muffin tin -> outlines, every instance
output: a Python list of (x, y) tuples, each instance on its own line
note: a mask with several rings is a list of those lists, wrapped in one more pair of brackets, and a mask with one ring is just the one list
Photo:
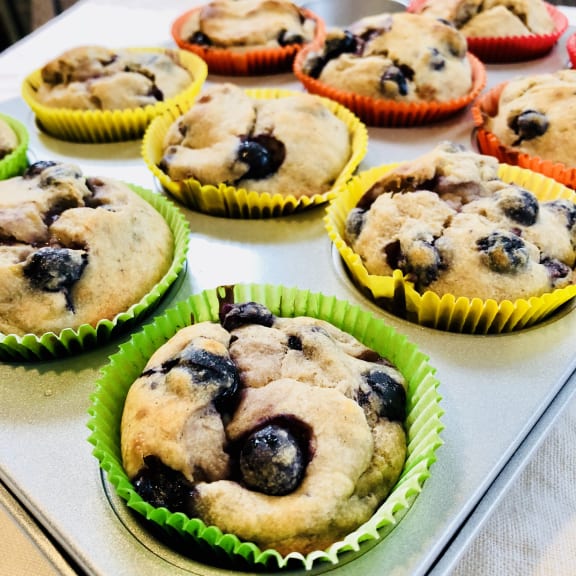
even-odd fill
[[(250, 282), (280, 284), (328, 294), (360, 306), (390, 324), (427, 354), (440, 382), (445, 430), (430, 477), (410, 510), (392, 532), (376, 545), (368, 543), (336, 565), (321, 565), (311, 571), (283, 572), (292, 575), (331, 573), (340, 576), (394, 574), (446, 573), (434, 567), (439, 558), (457, 558), (467, 541), (450, 544), (464, 526), (469, 532), (481, 518), (470, 516), (479, 503), (486, 511), (508, 485), (490, 486), (502, 471), (513, 473), (521, 465), (516, 454), (525, 442), (537, 442), (542, 436), (529, 434), (539, 420), (557, 414), (555, 398), (574, 388), (576, 315), (574, 301), (566, 304), (545, 322), (517, 333), (489, 336), (470, 336), (421, 327), (384, 312), (357, 290), (324, 228), (324, 205), (294, 215), (257, 221), (220, 218), (182, 209), (192, 229), (186, 269), (153, 313), (158, 314), (188, 296), (219, 285)], [(101, 368), (130, 334), (125, 334), (95, 350), (64, 359), (42, 362), (0, 364), (0, 423), (0, 479), (83, 573), (99, 576), (142, 573), (210, 576), (238, 574), (206, 564), (167, 544), (128, 510), (105, 478), (87, 440), (90, 398)], [(29, 131), (31, 159), (73, 160), (88, 173), (99, 173), (161, 191), (140, 157), (140, 140), (120, 144), (80, 145), (59, 141), (39, 131), (30, 110), (19, 97), (0, 102), (0, 111), (22, 121)], [(419, 128), (369, 129), (370, 142), (362, 168), (413, 158), (430, 149), (441, 138), (475, 147), (470, 109), (439, 124)], [(488, 85), (493, 86), (515, 74), (551, 71), (567, 65), (565, 45), (562, 41), (547, 58), (517, 65), (488, 67)], [(237, 81), (244, 86), (302, 89), (290, 74)]]

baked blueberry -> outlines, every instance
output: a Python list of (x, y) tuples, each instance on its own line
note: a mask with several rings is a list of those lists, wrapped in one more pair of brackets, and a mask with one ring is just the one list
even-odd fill
[(200, 31), (196, 31), (188, 38), (188, 42), (192, 44), (196, 44), (202, 46), (209, 46), (213, 43), (207, 35)]
[(517, 186), (510, 186), (498, 194), (498, 204), (506, 216), (517, 223), (527, 226), (534, 225), (538, 219), (539, 209), (539, 202), (535, 195), (529, 191)]
[(404, 253), (405, 263), (403, 267), (403, 272), (409, 275), (418, 286), (426, 286), (438, 278), (442, 262), (440, 254), (432, 242), (424, 239), (416, 239), (402, 252)]
[(345, 225), (345, 234), (349, 241), (353, 241), (358, 238), (361, 232), (365, 222), (366, 211), (360, 208), (356, 208), (352, 209), (348, 215)]
[(191, 344), (185, 348), (175, 359), (176, 365), (188, 371), (192, 376), (192, 380), (195, 385), (205, 385), (210, 387), (209, 393), (212, 397), (212, 401), (219, 412), (224, 412), (235, 401), (237, 392), (239, 388), (239, 379), (235, 365), (229, 358), (215, 354)]
[(293, 350), (302, 351), (303, 347), (301, 338), (295, 335), (290, 335), (288, 339), (288, 348)]
[(56, 166), (56, 162), (52, 161), (39, 161), (32, 164), (26, 169), (22, 175), (24, 179), (29, 179), (33, 178), (38, 175), (45, 169), (52, 166)]
[(69, 164), (59, 163), (55, 163), (47, 166), (40, 172), (40, 180), (38, 184), (39, 188), (45, 188), (53, 186), (66, 181), (83, 179), (83, 175), (76, 166)]
[(380, 81), (380, 91), (384, 94), (391, 92), (397, 93), (403, 96), (407, 95), (409, 91), (408, 82), (413, 75), (407, 67), (403, 66), (398, 66), (392, 65), (383, 72)]
[(560, 260), (546, 257), (540, 262), (545, 266), (548, 272), (553, 286), (558, 282), (556, 281), (566, 278), (572, 274), (572, 269), (566, 264)]
[(363, 378), (368, 386), (359, 391), (357, 400), (360, 406), (366, 411), (375, 413), (380, 417), (384, 417), (392, 421), (403, 422), (406, 416), (406, 393), (403, 386), (385, 371), (372, 370), (363, 374)]
[(543, 207), (550, 209), (564, 216), (566, 220), (566, 225), (569, 230), (573, 229), (576, 225), (576, 204), (568, 200), (563, 199), (559, 199), (549, 202), (543, 203)]
[(186, 512), (186, 503), (189, 499), (192, 488), (184, 476), (180, 473), (166, 466), (161, 460), (154, 456), (148, 456), (144, 458), (145, 467), (141, 469), (132, 481), (136, 492), (146, 501), (155, 507), (164, 507), (173, 512)]
[(48, 292), (55, 292), (68, 289), (79, 280), (88, 262), (88, 255), (85, 251), (62, 248), (45, 247), (38, 250), (28, 257), (23, 268), (24, 274), (33, 286)]
[(309, 62), (307, 72), (309, 76), (315, 78), (319, 77), (325, 65), (331, 60), (336, 58), (345, 53), (357, 53), (360, 49), (362, 45), (362, 41), (349, 31), (345, 30), (343, 35), (327, 39), (322, 53)]
[(304, 37), (300, 34), (292, 32), (292, 33), (288, 32), (288, 31), (284, 29), (280, 31), (277, 39), (280, 46), (286, 46), (296, 44), (304, 44)]
[(446, 60), (436, 47), (429, 48), (430, 56), (429, 64), (431, 69), (438, 71), (443, 70), (446, 65)]
[(239, 463), (240, 473), (243, 481), (248, 488), (272, 496), (281, 496), (293, 492), (300, 484), (305, 472), (307, 462), (306, 451), (301, 445), (298, 438), (288, 429), (280, 425), (272, 423), (250, 434), (245, 440), (240, 450)]
[(483, 255), (483, 259), (490, 269), (499, 273), (514, 273), (526, 266), (529, 260), (529, 254), (525, 242), (518, 236), (512, 233), (503, 231), (501, 232), (494, 232), (489, 235), (477, 240), (476, 245)]
[(274, 316), (268, 308), (261, 304), (256, 302), (246, 302), (248, 303), (234, 304), (224, 303), (220, 309), (220, 320), (221, 324), (226, 330), (231, 331), (241, 326), (248, 324), (255, 324), (270, 327), (274, 324)]
[(263, 179), (277, 172), (284, 161), (286, 153), (285, 147), (283, 143), (270, 135), (263, 134), (255, 136), (242, 138), (237, 153), (238, 160), (248, 166), (248, 170), (243, 177), (245, 179)]
[(532, 110), (527, 110), (512, 118), (510, 123), (510, 127), (519, 137), (514, 146), (524, 140), (530, 140), (536, 138), (545, 134), (549, 126), (549, 120), (545, 114)]

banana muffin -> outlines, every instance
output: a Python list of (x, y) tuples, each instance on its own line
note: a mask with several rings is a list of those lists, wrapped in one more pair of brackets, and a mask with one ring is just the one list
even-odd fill
[(172, 512), (181, 511), (240, 538), (284, 554), (324, 549), (368, 520), (390, 492), (400, 474), (407, 454), (404, 422), (406, 411), (406, 380), (390, 362), (329, 322), (304, 316), (278, 317), (260, 303), (221, 304), (219, 322), (203, 322), (181, 329), (152, 355), (139, 378), (130, 387), (122, 415), (121, 442), (123, 465), (137, 492), (155, 507), (164, 506)]
[(193, 81), (191, 74), (179, 63), (176, 51), (154, 51), (122, 49), (115, 50), (100, 46), (80, 46), (68, 50), (46, 64), (41, 70), (41, 82), (36, 94), (36, 99), (44, 105), (53, 108), (61, 108), (79, 110), (123, 110), (154, 105), (177, 95), (190, 86)]
[(352, 152), (349, 129), (344, 121), (339, 118), (317, 96), (296, 93), (280, 98), (254, 98), (237, 86), (228, 83), (213, 87), (205, 92), (189, 110), (173, 122), (164, 139), (164, 154), (158, 166), (174, 181), (194, 179), (205, 185), (225, 184), (261, 193), (301, 196), (311, 196), (328, 191), (348, 163)]
[(451, 25), (430, 17), (408, 13), (379, 14), (360, 20), (346, 29), (334, 29), (327, 32), (325, 41), (321, 48), (309, 51), (302, 67), (304, 73), (328, 86), (346, 92), (377, 99), (384, 99), (410, 103), (452, 100), (467, 95), (472, 88), (472, 72), (467, 53), (467, 45), (464, 36)]
[(368, 272), (377, 275), (391, 275), (394, 269), (400, 269), (420, 292), (431, 291), (441, 296), (446, 294), (499, 301), (537, 296), (573, 284), (576, 280), (574, 269), (576, 262), (576, 205), (568, 200), (539, 201), (535, 193), (519, 185), (506, 182), (498, 178), (499, 164), (495, 158), (468, 151), (462, 146), (444, 141), (430, 152), (415, 160), (403, 163), (388, 173), (368, 190), (348, 215), (345, 228), (346, 240), (355, 253), (359, 254)]
[(173, 258), (174, 242), (169, 226), (161, 215), (126, 184), (110, 179), (84, 176), (76, 165), (48, 161), (35, 163), (28, 167), (22, 176), (0, 181), (0, 333), (21, 335), (28, 334), (60, 333), (65, 327), (74, 329), (84, 324), (96, 325), (102, 318), (110, 320), (136, 303), (160, 281), (170, 267)]

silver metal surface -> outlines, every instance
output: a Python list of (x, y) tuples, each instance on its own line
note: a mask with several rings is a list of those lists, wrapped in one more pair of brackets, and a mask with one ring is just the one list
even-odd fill
[[(544, 413), (554, 415), (553, 402), (576, 368), (573, 337), (576, 332), (576, 312), (572, 305), (537, 327), (514, 334), (495, 336), (460, 335), (423, 328), (385, 313), (359, 293), (350, 282), (324, 230), (322, 207), (295, 216), (259, 221), (229, 220), (185, 211), (192, 229), (187, 272), (156, 313), (197, 291), (235, 282), (273, 283), (320, 291), (359, 304), (387, 321), (427, 353), (441, 383), (445, 445), (441, 447), (423, 491), (402, 521), (383, 541), (327, 570), (339, 576), (425, 574), (447, 547)], [(99, 349), (74, 357), (53, 362), (0, 364), (0, 478), (88, 574), (100, 576), (144, 574), (196, 574), (208, 576), (233, 573), (187, 558), (163, 544), (126, 510), (107, 485), (91, 452), (86, 424), (91, 392), (101, 369), (127, 335)], [(139, 156), (139, 142), (93, 146), (63, 143), (38, 132), (30, 112), (19, 98), (0, 103), (0, 110), (23, 121), (31, 133), (31, 155), (38, 159), (74, 160), (87, 174), (113, 176), (151, 189), (156, 185)], [(445, 138), (471, 146), (472, 123), (469, 110), (442, 124), (411, 129), (370, 129), (370, 145), (363, 167), (414, 158)], [(559, 69), (565, 62), (564, 45), (560, 44), (548, 58), (515, 66), (490, 66), (488, 83), (495, 84), (515, 74)], [(255, 79), (250, 83), (301, 89), (290, 75)]]
[(355, 2), (348, 0), (303, 0), (300, 4), (322, 17), (328, 26), (336, 26), (345, 27), (364, 17), (385, 13), (392, 13), (405, 11), (408, 3), (397, 0), (365, 0), (362, 2)]

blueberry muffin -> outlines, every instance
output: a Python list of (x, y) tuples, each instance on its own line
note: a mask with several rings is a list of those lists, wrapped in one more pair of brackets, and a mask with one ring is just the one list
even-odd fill
[(1, 160), (11, 153), (17, 148), (19, 144), (19, 140), (17, 135), (10, 125), (4, 120), (0, 117), (0, 160)]
[(497, 104), (491, 112), (483, 111), (483, 128), (493, 134), (505, 148), (511, 151), (521, 152), (549, 161), (562, 163), (569, 167), (576, 168), (576, 151), (572, 146), (571, 132), (568, 128), (576, 119), (576, 70), (565, 69), (554, 73), (518, 77), (507, 82), (500, 94)]
[(182, 512), (264, 548), (272, 548), (283, 554), (324, 549), (369, 519), (391, 490), (403, 467), (407, 450), (404, 423), (406, 407), (406, 380), (390, 362), (329, 322), (307, 317), (279, 318), (259, 303), (222, 304), (219, 323), (203, 322), (181, 329), (152, 355), (139, 378), (130, 387), (124, 406), (121, 427), (122, 463), (137, 492), (151, 504)]
[(321, 194), (330, 189), (350, 159), (352, 151), (348, 126), (322, 103), (321, 99), (311, 95), (295, 93), (284, 98), (253, 98), (240, 88), (231, 84), (222, 84), (207, 90), (188, 111), (174, 121), (164, 137), (162, 158), (158, 166), (174, 181), (196, 180), (203, 185), (228, 185), (253, 191), (300, 197)]
[(137, 302), (161, 280), (171, 265), (174, 243), (170, 229), (162, 216), (127, 185), (111, 179), (85, 177), (77, 167), (68, 163), (38, 162), (28, 167), (22, 176), (0, 181), (0, 332), (14, 335), (59, 333), (65, 328), (77, 328), (85, 323), (94, 326), (102, 319), (111, 319)]
[(242, 52), (259, 48), (280, 47), (305, 44), (314, 38), (316, 25), (314, 20), (305, 16), (301, 8), (291, 2), (284, 0), (214, 0), (197, 10), (191, 11), (180, 27), (180, 38), (191, 44), (209, 48), (220, 48), (237, 52)]
[(327, 32), (326, 39), (321, 49), (309, 51), (302, 67), (304, 73), (328, 86), (342, 91), (372, 98), (411, 103), (452, 100), (467, 95), (472, 88), (472, 72), (467, 53), (467, 45), (464, 36), (449, 24), (429, 17), (408, 13), (394, 13), (375, 16), (362, 19), (346, 29), (335, 29)]
[(100, 46), (79, 46), (69, 50), (47, 63), (41, 70), (41, 82), (35, 95), (38, 102), (48, 107), (78, 110), (125, 110), (153, 105), (173, 97), (187, 89), (192, 83), (194, 79), (188, 70), (180, 64), (175, 51), (115, 50)]
[(546, 3), (540, 0), (426, 0), (419, 9), (419, 13), (451, 21), (468, 38), (520, 36), (534, 34), (542, 35), (554, 32), (555, 24), (546, 7)]
[(575, 283), (576, 243), (576, 205), (568, 200), (539, 201), (535, 194), (519, 185), (506, 182), (499, 178), (499, 164), (495, 158), (467, 151), (459, 145), (443, 142), (426, 155), (393, 169), (367, 191), (347, 217), (345, 228), (346, 240), (355, 253), (359, 254), (368, 272), (377, 275), (391, 275), (396, 268), (402, 271), (419, 292), (431, 291), (440, 296), (447, 294), (500, 301), (538, 296)]

